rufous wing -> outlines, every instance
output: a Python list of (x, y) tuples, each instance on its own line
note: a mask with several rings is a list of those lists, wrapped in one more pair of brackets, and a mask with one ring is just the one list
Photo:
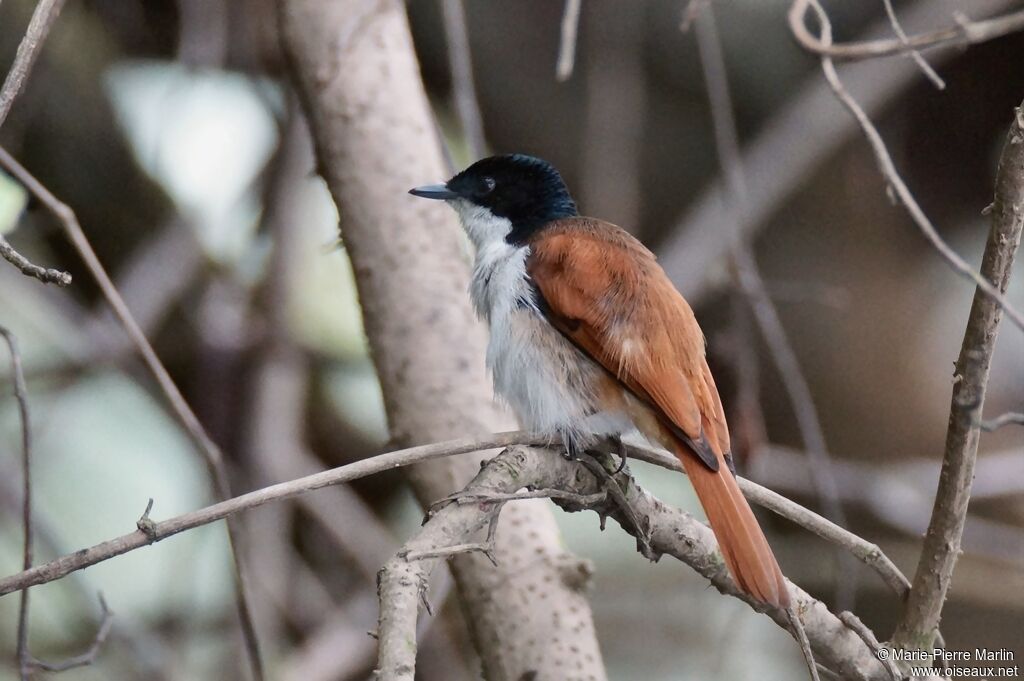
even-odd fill
[(728, 465), (729, 434), (718, 392), (706, 362), (704, 337), (691, 309), (667, 277), (652, 253), (625, 231), (609, 223), (587, 218), (565, 218), (547, 226), (531, 238), (526, 270), (537, 290), (539, 307), (550, 323), (654, 412), (660, 425), (659, 433), (644, 433), (657, 441), (667, 442), (686, 470), (718, 540), (727, 565), (739, 586), (758, 599), (784, 608), (790, 601), (785, 581), (766, 540)]

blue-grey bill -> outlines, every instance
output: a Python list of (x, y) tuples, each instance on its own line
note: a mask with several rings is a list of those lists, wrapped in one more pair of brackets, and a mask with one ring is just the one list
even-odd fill
[(445, 184), (434, 184), (414, 188), (408, 191), (412, 195), (424, 198), (439, 200), (453, 199), (459, 197), (456, 193), (449, 190)]

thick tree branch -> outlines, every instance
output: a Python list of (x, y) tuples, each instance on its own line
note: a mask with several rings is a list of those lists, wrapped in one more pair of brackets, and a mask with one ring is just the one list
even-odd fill
[[(339, 211), (341, 234), (352, 262), (367, 336), (383, 394), (392, 441), (401, 444), (442, 440), (461, 435), (483, 434), (509, 427), (510, 419), (494, 405), (492, 388), (485, 372), (485, 331), (473, 314), (466, 291), (470, 275), (464, 241), (453, 213), (443, 205), (429, 205), (407, 195), (408, 188), (448, 176), (417, 64), (403, 4), (395, 0), (367, 3), (356, 0), (278, 0), (284, 48), (314, 136), (318, 163)], [(564, 550), (555, 520), (546, 505), (538, 501), (516, 505), (503, 515), (496, 554), (509, 556), (497, 571), (482, 555), (458, 555), (451, 563), (460, 599), (487, 677), (492, 681), (516, 681), (529, 671), (541, 678), (559, 678), (559, 664), (600, 680), (607, 677), (587, 602), (568, 588), (553, 589), (546, 609), (528, 607), (530, 591), (558, 577), (548, 569), (522, 569), (541, 555), (561, 554)], [(414, 492), (424, 505), (463, 487), (477, 471), (481, 455), (421, 465), (409, 471)]]
[[(917, 649), (931, 649), (959, 553), (972, 485), (980, 435), (979, 423), (984, 403), (990, 367), (1003, 310), (987, 291), (979, 286), (974, 297), (955, 373), (945, 451), (933, 511), (905, 613), (893, 637), (894, 646)], [(1001, 292), (1006, 291), (1024, 225), (1024, 108), (1024, 104), (1015, 112), (998, 166), (994, 200), (991, 210), (991, 227), (982, 260), (981, 271), (988, 284)]]
[[(514, 446), (491, 461), (466, 489), (466, 501), (448, 505), (434, 515), (381, 572), (379, 595), (381, 602), (379, 674), (382, 680), (411, 679), (415, 653), (415, 615), (426, 603), (425, 579), (440, 560), (436, 558), (414, 559), (410, 554), (463, 544), (472, 545), (473, 536), (488, 525), (491, 515), (508, 496), (520, 489), (558, 490), (573, 501), (555, 501), (567, 511), (595, 510), (599, 515), (610, 517), (639, 540), (641, 532), (620, 507), (605, 493), (607, 481), (596, 478), (582, 464), (551, 455), (550, 451)], [(665, 505), (638, 486), (628, 472), (616, 475), (612, 483), (620, 487), (635, 516), (641, 520), (654, 553), (672, 555), (696, 570), (721, 592), (744, 601), (756, 611), (764, 612), (784, 628), (791, 629), (787, 613), (748, 598), (732, 581), (710, 529), (686, 513)], [(844, 678), (882, 680), (890, 677), (865, 641), (818, 601), (790, 583), (796, 607), (816, 656)], [(590, 575), (574, 561), (563, 567), (562, 579), (577, 588), (585, 588)]]

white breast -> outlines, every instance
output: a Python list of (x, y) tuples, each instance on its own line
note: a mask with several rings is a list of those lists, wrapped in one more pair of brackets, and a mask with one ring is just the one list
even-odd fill
[(624, 416), (603, 414), (595, 407), (595, 388), (603, 370), (578, 350), (546, 321), (538, 309), (526, 270), (529, 247), (510, 245), (503, 239), (508, 230), (493, 223), (499, 219), (487, 213), (486, 220), (476, 219), (471, 226), (463, 215), (464, 224), (477, 249), (470, 292), (476, 312), (490, 327), (487, 361), (497, 395), (511, 407), (524, 427), (539, 434), (585, 442), (592, 436), (618, 433), (630, 427)]

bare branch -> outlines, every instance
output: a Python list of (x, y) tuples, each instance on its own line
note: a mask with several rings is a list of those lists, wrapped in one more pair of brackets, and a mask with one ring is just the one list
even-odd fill
[[(614, 519), (633, 537), (640, 532), (626, 516), (624, 510), (604, 493), (606, 481), (586, 472), (584, 466), (541, 450), (514, 446), (491, 461), (466, 489), (466, 494), (497, 495), (498, 500), (523, 488), (568, 491), (573, 497), (564, 507), (568, 511), (591, 510)], [(790, 613), (770, 608), (742, 593), (729, 576), (710, 529), (687, 514), (669, 507), (639, 487), (627, 472), (614, 475), (614, 481), (630, 504), (634, 515), (644, 519), (653, 552), (675, 556), (709, 580), (719, 591), (747, 602), (753, 609), (767, 614), (786, 630), (790, 630)], [(411, 679), (415, 657), (415, 615), (423, 605), (422, 592), (426, 577), (438, 563), (438, 559), (407, 560), (400, 555), (390, 560), (381, 573), (380, 590), (381, 605), (379, 673), (382, 680)], [(791, 584), (795, 605), (793, 614), (799, 617), (816, 655), (830, 668), (838, 670), (844, 678), (881, 680), (889, 678), (886, 671), (857, 633), (847, 627), (822, 604)], [(436, 551), (440, 547), (471, 543), (472, 536), (488, 524), (488, 514), (474, 504), (450, 504), (433, 516), (402, 550), (411, 553)], [(586, 584), (586, 573), (573, 577)]]
[[(0, 165), (8, 171), (59, 220), (66, 234), (99, 286), (101, 291), (147, 366), (175, 414), (204, 458), (213, 482), (215, 493), (222, 501), (231, 498), (230, 484), (223, 456), (219, 448), (208, 435), (158, 357), (92, 248), (72, 209), (56, 197), (4, 149), (0, 147)], [(233, 521), (228, 521), (228, 532), (236, 575), (235, 586), (237, 608), (251, 668), (255, 678), (260, 681), (264, 678), (255, 627), (248, 600), (244, 565), (238, 549), (239, 533)]]
[(986, 432), (992, 432), (1007, 425), (1024, 425), (1024, 413), (1008, 412), (989, 420), (984, 420), (979, 423), (979, 427)]
[(883, 663), (893, 681), (901, 681), (901, 676), (895, 664), (890, 657), (879, 654), (882, 646), (874, 634), (854, 613), (848, 611), (840, 613), (839, 617), (848, 627), (859, 635), (868, 647), (872, 649)]
[[(443, 177), (445, 170), (415, 54), (402, 3), (368, 3), (357, 0), (277, 0), (281, 30), (292, 73), (314, 135), (318, 164), (339, 211), (339, 225), (352, 260), (367, 337), (381, 386), (392, 442), (412, 444), (507, 429), (512, 420), (493, 401), (493, 387), (485, 372), (486, 329), (474, 316), (466, 290), (471, 273), (457, 216), (442, 205), (424, 205), (406, 194), (410, 186)], [(607, 678), (588, 603), (558, 580), (558, 573), (543, 564), (526, 572), (513, 566), (533, 561), (539, 555), (565, 553), (564, 545), (548, 505), (539, 502), (518, 504), (502, 513), (495, 554), (511, 556), (497, 572), (483, 557), (471, 554), (456, 556), (450, 564), (485, 677), (518, 679), (529, 670), (541, 677), (559, 678), (563, 664), (582, 677)], [(483, 453), (413, 467), (409, 472), (413, 492), (423, 505), (463, 487), (478, 471)], [(535, 608), (530, 594), (540, 588), (548, 588), (547, 608)], [(388, 135), (380, 135), (380, 126), (365, 121), (386, 122)]]
[[(738, 228), (742, 234), (751, 235), (764, 226), (785, 200), (796, 192), (807, 177), (845, 145), (860, 130), (854, 118), (835, 114), (835, 95), (821, 78), (809, 78), (779, 109), (743, 149), (743, 164), (750, 179), (747, 214), (740, 216)], [(712, 275), (721, 270), (711, 265), (721, 262), (733, 246), (733, 233), (720, 227), (730, 220), (727, 208), (729, 191), (722, 180), (714, 180), (672, 225), (658, 251), (659, 259), (675, 283), (694, 306), (702, 301), (721, 281)], [(851, 91), (863, 92), (858, 102), (871, 115), (882, 111), (919, 76), (919, 70), (909, 60), (892, 60), (884, 68), (856, 69), (843, 80)], [(932, 21), (942, 15), (940, 3), (922, 0), (909, 6), (902, 19), (910, 25)], [(947, 45), (928, 55), (932, 64), (939, 64), (959, 54), (959, 50)], [(865, 34), (889, 31), (889, 23), (883, 19), (867, 27)], [(992, 9), (1016, 8), (1020, 0), (991, 0)]]
[[(958, 557), (969, 503), (980, 436), (978, 421), (983, 408), (990, 367), (1003, 310), (980, 285), (975, 293), (955, 373), (943, 463), (931, 518), (905, 613), (893, 637), (894, 646), (927, 649), (931, 647)], [(1024, 225), (1024, 108), (1016, 109), (998, 166), (991, 216), (991, 227), (982, 260), (981, 270), (988, 286), (1005, 292)]]
[[(22, 570), (30, 570), (33, 560), (33, 528), (31, 482), (31, 462), (32, 446), (30, 413), (28, 404), (27, 389), (23, 371), (21, 357), (16, 339), (12, 333), (4, 327), (0, 326), (0, 334), (4, 339), (8, 347), (14, 381), (14, 394), (18, 405), (21, 431), (22, 469), (22, 484), (23, 559)], [(21, 678), (28, 679), (31, 671), (31, 657), (28, 646), (29, 593), (27, 589), (22, 592), (19, 608), (16, 651), (16, 657)]]
[(152, 522), (147, 531), (139, 530), (66, 555), (47, 563), (4, 578), (0, 580), (0, 596), (32, 586), (56, 580), (70, 573), (151, 544), (184, 531), (226, 518), (233, 514), (279, 500), (287, 499), (306, 492), (372, 475), (383, 471), (450, 456), (520, 444), (544, 444), (534, 436), (518, 431), (494, 435), (483, 439), (459, 439), (400, 450), (293, 480), (263, 488), (160, 522)]
[(556, 67), (556, 80), (563, 83), (573, 75), (577, 45), (577, 38), (582, 4), (582, 0), (566, 0), (561, 24), (559, 52)]
[[(824, 55), (820, 61), (825, 77), (836, 96), (855, 118), (869, 142), (875, 155), (881, 173), (900, 201), (905, 207), (923, 235), (956, 273), (975, 283), (977, 287), (999, 305), (1015, 325), (1024, 331), (1024, 315), (1010, 304), (1002, 293), (974, 269), (943, 240), (917, 202), (897, 170), (879, 133), (864, 111), (847, 91), (839, 78), (831, 59)], [(803, 24), (803, 16), (809, 2), (814, 8), (822, 25), (821, 41), (826, 44), (831, 43), (831, 28), (826, 15), (816, 0), (795, 0), (789, 15), (791, 29), (795, 34)]]
[(483, 156), (486, 148), (486, 140), (475, 87), (464, 0), (443, 0), (443, 14), (447, 39), (449, 66), (451, 74), (455, 107), (469, 150), (470, 155), (474, 160)]
[[(173, 535), (276, 500), (291, 498), (306, 492), (372, 475), (385, 470), (443, 457), (515, 445), (544, 445), (543, 441), (525, 432), (500, 433), (484, 440), (461, 439), (400, 450), (268, 487), (189, 513), (161, 522), (148, 521), (145, 529), (69, 554), (49, 563), (0, 580), (0, 596), (27, 587), (56, 580), (70, 573), (167, 538)], [(909, 583), (878, 547), (790, 500), (747, 479), (738, 478), (742, 492), (752, 502), (770, 510), (813, 532), (824, 539), (845, 547), (872, 569), (898, 594), (905, 594)], [(627, 445), (628, 457), (682, 473), (682, 466), (675, 457), (650, 448)]]
[(72, 279), (70, 274), (64, 271), (50, 268), (43, 268), (32, 263), (13, 248), (13, 246), (0, 234), (0, 256), (17, 268), (24, 274), (35, 278), (44, 283), (52, 283), (64, 288), (71, 283)]
[(40, 0), (34, 11), (24, 36), (19, 44), (14, 62), (0, 90), (0, 127), (4, 123), (34, 64), (41, 48), (53, 24), (56, 20), (66, 0)]
[(894, 31), (903, 45), (908, 49), (907, 53), (919, 67), (928, 79), (934, 84), (937, 89), (941, 90), (945, 89), (945, 82), (925, 60), (919, 52), (909, 44), (909, 39), (900, 22), (894, 8), (891, 0), (883, 0), (884, 5), (887, 16)]
[(962, 20), (955, 26), (928, 33), (908, 37), (904, 35), (896, 40), (884, 39), (835, 44), (822, 38), (815, 37), (806, 27), (805, 18), (814, 0), (796, 0), (790, 11), (790, 24), (794, 36), (801, 47), (820, 56), (843, 60), (860, 60), (887, 56), (948, 45), (964, 46), (989, 41), (1024, 29), (1024, 11), (1014, 12), (1001, 17), (972, 22)]
[[(746, 299), (772, 359), (778, 370), (791, 403), (809, 460), (809, 467), (820, 504), (828, 518), (839, 526), (846, 525), (845, 514), (839, 499), (838, 489), (823, 430), (809, 385), (757, 266), (755, 258), (739, 235), (738, 230), (731, 256), (734, 283)], [(724, 58), (715, 24), (713, 7), (709, 6), (696, 19), (697, 39), (713, 122), (718, 159), (731, 194), (728, 206), (735, 217), (746, 211), (747, 190)], [(855, 588), (853, 567), (846, 555), (839, 553), (839, 576), (836, 587), (836, 600), (841, 608), (851, 607)]]

